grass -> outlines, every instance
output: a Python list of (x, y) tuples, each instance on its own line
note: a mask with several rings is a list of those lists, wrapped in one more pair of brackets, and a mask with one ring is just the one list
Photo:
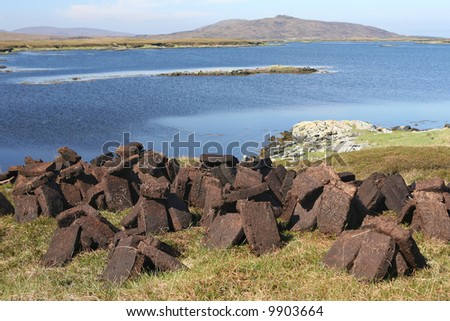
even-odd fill
[(368, 149), (349, 153), (340, 154), (340, 160), (344, 162), (340, 165), (336, 158), (332, 159), (332, 165), (338, 171), (350, 171), (355, 173), (358, 179), (364, 179), (374, 172), (389, 173), (400, 173), (409, 184), (418, 180), (440, 177), (450, 182), (450, 148), (442, 146), (430, 147), (404, 147), (396, 146), (394, 147), (384, 147)]
[(144, 49), (167, 48), (202, 47), (242, 46), (248, 46), (263, 45), (262, 41), (253, 41), (230, 39), (210, 39), (206, 38), (198, 39), (175, 39), (171, 40), (140, 38), (116, 38), (107, 37), (103, 38), (83, 38), (61, 39), (38, 39), (34, 38), (15, 40), (0, 40), (0, 51), (12, 51), (35, 50), (68, 50), (109, 49), (121, 50), (126, 49)]
[[(419, 271), (412, 277), (403, 277), (376, 283), (360, 283), (347, 273), (332, 270), (323, 266), (321, 259), (334, 242), (334, 238), (323, 235), (317, 231), (309, 233), (287, 233), (285, 246), (279, 251), (260, 257), (253, 256), (246, 244), (229, 250), (209, 250), (202, 245), (204, 230), (196, 226), (184, 231), (162, 235), (158, 237), (179, 249), (184, 253), (181, 259), (190, 269), (181, 272), (160, 274), (144, 274), (119, 286), (103, 282), (99, 278), (107, 262), (107, 250), (79, 254), (65, 267), (48, 269), (41, 267), (38, 262), (46, 250), (56, 226), (56, 220), (42, 217), (32, 223), (18, 224), (10, 216), (0, 218), (0, 300), (197, 300), (416, 300), (447, 300), (450, 292), (450, 246), (442, 242), (425, 238), (420, 234), (415, 235), (421, 250), (428, 259), (430, 268)], [(445, 168), (448, 178), (450, 171), (443, 161), (449, 159), (450, 148), (426, 148), (421, 154), (417, 148), (385, 148), (368, 150), (344, 155), (348, 165), (337, 169), (356, 171), (360, 177), (375, 170), (408, 172), (418, 165), (425, 175), (433, 176), (437, 167)], [(118, 214), (103, 212), (104, 216), (117, 225), (127, 211)], [(398, 159), (410, 158), (408, 162), (399, 164)]]
[(391, 133), (381, 133), (367, 132), (358, 137), (358, 142), (366, 142), (375, 147), (380, 147), (401, 146), (405, 147), (422, 146), (450, 146), (450, 129), (442, 129), (440, 130), (435, 130), (415, 132), (411, 132), (395, 131)]

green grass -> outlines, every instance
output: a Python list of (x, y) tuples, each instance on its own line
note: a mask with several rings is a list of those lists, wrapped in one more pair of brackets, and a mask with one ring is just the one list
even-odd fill
[(404, 146), (402, 147), (431, 146), (446, 146), (450, 147), (450, 129), (443, 129), (437, 130), (415, 132), (409, 132), (397, 131), (390, 133), (375, 133), (371, 132), (365, 133), (358, 137), (358, 142), (367, 142), (373, 146), (377, 147)]

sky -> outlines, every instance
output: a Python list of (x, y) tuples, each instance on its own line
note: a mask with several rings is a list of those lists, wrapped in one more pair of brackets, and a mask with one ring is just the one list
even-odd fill
[(11, 31), (19, 28), (31, 26), (79, 27), (97, 28), (141, 34), (158, 34), (189, 30), (227, 19), (256, 19), (275, 16), (280, 14), (293, 16), (298, 18), (331, 21), (351, 22), (374, 26), (405, 35), (450, 37), (450, 0), (294, 0), (37, 0), (0, 0), (0, 29)]

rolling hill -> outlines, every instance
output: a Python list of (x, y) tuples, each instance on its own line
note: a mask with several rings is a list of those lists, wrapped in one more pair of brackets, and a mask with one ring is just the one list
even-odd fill
[(246, 20), (240, 19), (226, 20), (190, 31), (179, 32), (162, 35), (153, 35), (148, 37), (170, 39), (183, 38), (223, 38), (246, 39), (283, 40), (334, 39), (339, 40), (344, 39), (367, 38), (388, 38), (399, 37), (399, 35), (385, 30), (374, 27), (351, 23), (333, 22), (328, 22), (312, 20), (306, 20), (282, 15), (271, 18), (267, 18), (255, 20)]

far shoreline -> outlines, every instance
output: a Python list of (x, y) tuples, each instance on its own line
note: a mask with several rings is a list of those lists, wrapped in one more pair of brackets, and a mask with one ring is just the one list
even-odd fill
[(380, 38), (359, 38), (337, 39), (297, 39), (275, 40), (268, 39), (258, 40), (207, 38), (156, 39), (128, 38), (117, 38), (107, 37), (105, 38), (74, 38), (52, 39), (34, 39), (0, 40), (0, 55), (28, 51), (65, 51), (88, 50), (113, 50), (117, 51), (136, 50), (175, 49), (202, 48), (223, 48), (246, 47), (273, 46), (281, 46), (292, 43), (384, 43), (409, 43), (439, 45), (446, 45), (450, 44), (450, 39), (440, 38), (416, 37)]

